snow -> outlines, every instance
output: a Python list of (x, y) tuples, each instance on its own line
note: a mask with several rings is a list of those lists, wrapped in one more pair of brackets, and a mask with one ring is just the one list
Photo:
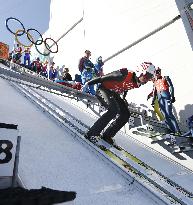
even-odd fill
[[(135, 155), (140, 157), (139, 158), (144, 160), (147, 163), (153, 166), (154, 167), (160, 167), (158, 166), (160, 162), (156, 159), (158, 158), (152, 158), (149, 161), (151, 154), (152, 156), (152, 152), (146, 152), (149, 154), (147, 155), (144, 154), (144, 147), (147, 146), (153, 150), (156, 150), (157, 155), (164, 156), (165, 156), (165, 158), (174, 160), (176, 163), (182, 165), (180, 169), (184, 166), (184, 170), (186, 168), (192, 171), (193, 171), (193, 156), (191, 152), (184, 154), (186, 153), (179, 154), (181, 155), (177, 157), (172, 154), (167, 150), (167, 146), (163, 147), (158, 144), (151, 144), (151, 139), (148, 138), (143, 136), (137, 135), (133, 135), (130, 131), (129, 135), (125, 135), (122, 133), (121, 135), (117, 135), (115, 138), (119, 144), (123, 146), (127, 149), (131, 150), (131, 152), (137, 154)], [(84, 108), (82, 103), (78, 103), (74, 100), (75, 101), (67, 99), (69, 98), (64, 98), (60, 96), (52, 95), (47, 95), (44, 91), (40, 91), (38, 92), (45, 96), (53, 102), (65, 109), (74, 116), (75, 116), (83, 122), (89, 126), (91, 126), (95, 122), (98, 117), (99, 116), (94, 115), (92, 111), (88, 109)], [(168, 165), (163, 168), (165, 169), (161, 170), (164, 174), (168, 173), (168, 169), (171, 169), (169, 165), (170, 161), (168, 161)], [(136, 151), (136, 146), (138, 147)]]
[[(77, 197), (73, 204), (94, 204), (92, 205), (102, 204), (106, 205), (111, 204), (134, 204), (138, 205), (145, 204), (155, 204), (157, 203), (148, 197), (135, 186), (135, 184), (129, 185), (129, 181), (125, 179), (122, 175), (102, 160), (93, 152), (70, 135), (67, 129), (61, 127), (54, 121), (48, 117), (45, 112), (40, 111), (36, 106), (18, 92), (6, 81), (0, 79), (0, 92), (1, 98), (0, 105), (1, 109), (0, 110), (1, 122), (8, 123), (18, 124), (21, 137), (20, 159), (19, 166), (19, 174), (23, 182), (27, 188), (39, 188), (43, 186), (55, 189), (69, 191), (77, 191)], [(66, 104), (66, 110), (68, 106)], [(86, 114), (84, 120), (86, 120)]]

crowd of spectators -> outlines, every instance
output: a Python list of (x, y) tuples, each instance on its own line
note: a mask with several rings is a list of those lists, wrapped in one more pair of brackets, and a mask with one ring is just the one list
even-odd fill
[[(90, 60), (91, 54), (90, 50), (86, 50), (83, 57), (81, 57), (78, 63), (78, 68), (76, 73), (74, 81), (70, 73), (70, 69), (68, 67), (62, 66), (57, 66), (56, 67), (55, 62), (49, 63), (46, 59), (44, 62), (39, 59), (41, 58), (38, 57), (32, 60), (31, 57), (31, 53), (30, 48), (25, 48), (24, 51), (18, 43), (10, 55), (10, 59), (9, 60), (20, 65), (25, 67), (30, 70), (55, 82), (60, 83), (67, 82), (71, 84), (78, 82), (79, 84), (83, 85), (87, 82), (95, 77), (102, 76), (103, 74), (103, 66), (104, 64), (101, 56), (97, 58), (96, 63), (94, 63)], [(88, 88), (87, 92), (90, 94), (95, 95), (96, 86), (93, 85)], [(22, 59), (22, 55), (23, 57), (23, 62)]]

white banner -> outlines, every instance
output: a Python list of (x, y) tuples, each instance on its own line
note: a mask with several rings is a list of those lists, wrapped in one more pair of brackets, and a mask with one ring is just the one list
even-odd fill
[(10, 129), (0, 128), (0, 177), (9, 176), (13, 176), (13, 172), (15, 159), (16, 149), (17, 144), (18, 130), (14, 129)]
[(187, 34), (193, 51), (193, 0), (175, 0), (179, 11), (185, 28)]

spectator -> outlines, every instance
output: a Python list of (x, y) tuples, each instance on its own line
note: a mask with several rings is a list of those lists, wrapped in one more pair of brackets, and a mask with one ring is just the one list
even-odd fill
[(81, 79), (81, 75), (77, 74), (75, 74), (75, 82), (77, 82), (81, 83), (82, 82)]
[(58, 68), (58, 79), (61, 80), (63, 79), (63, 74), (65, 66), (66, 65), (62, 65), (62, 66)]
[(25, 49), (24, 52), (25, 53), (24, 56), (24, 66), (26, 66), (26, 61), (29, 68), (30, 64), (30, 56), (31, 52), (29, 47)]
[(98, 77), (100, 77), (104, 75), (103, 69), (104, 61), (103, 63), (102, 58), (103, 57), (99, 56), (96, 61), (95, 68), (94, 66), (95, 75)]
[(69, 72), (69, 68), (64, 68), (63, 76), (63, 80), (66, 81), (72, 81), (72, 77)]
[(36, 72), (36, 68), (35, 65), (36, 59), (35, 59), (31, 62), (30, 69), (35, 72)]
[[(85, 56), (80, 59), (79, 64), (79, 70), (81, 73), (81, 78), (83, 86), (86, 82), (87, 82), (93, 78), (93, 73), (94, 65), (90, 60), (91, 52), (88, 50), (85, 51)], [(88, 88), (87, 92), (88, 92), (93, 95), (95, 95), (94, 85), (89, 85)]]
[(49, 79), (53, 81), (57, 78), (58, 72), (55, 67), (55, 63), (53, 61), (50, 67), (49, 74)]
[(48, 61), (46, 60), (42, 65), (42, 70), (41, 75), (45, 77), (48, 77), (48, 72), (47, 74), (48, 70), (47, 72)]
[(59, 79), (59, 73), (60, 67), (58, 66), (56, 66), (56, 70), (57, 72), (55, 78), (58, 79)]
[(13, 52), (13, 61), (16, 63), (21, 63), (22, 50), (21, 45), (20, 47), (18, 43), (16, 46), (16, 47)]
[(42, 72), (42, 64), (39, 57), (36, 57), (38, 58), (34, 61), (33, 62), (32, 64), (33, 70), (39, 74)]
[(11, 61), (12, 61), (13, 57), (12, 59), (13, 53), (14, 52), (10, 52), (9, 55), (8, 60)]

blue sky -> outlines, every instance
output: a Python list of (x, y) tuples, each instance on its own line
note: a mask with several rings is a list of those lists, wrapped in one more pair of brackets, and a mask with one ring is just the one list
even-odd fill
[[(12, 49), (14, 40), (14, 35), (9, 32), (6, 28), (5, 24), (5, 20), (10, 17), (14, 17), (19, 19), (24, 25), (26, 29), (33, 28), (37, 29), (39, 32), (43, 34), (48, 28), (49, 24), (50, 12), (50, 0), (0, 0), (0, 41), (5, 43), (9, 45), (11, 50)], [(10, 20), (10, 25), (12, 29), (20, 29), (22, 28), (17, 22), (11, 21)]]

